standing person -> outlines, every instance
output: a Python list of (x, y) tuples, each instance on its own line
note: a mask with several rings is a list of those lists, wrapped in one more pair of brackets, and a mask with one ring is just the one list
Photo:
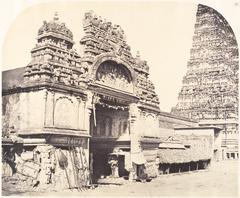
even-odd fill
[(119, 177), (118, 168), (118, 156), (116, 155), (111, 155), (109, 156), (108, 165), (109, 163), (111, 167), (112, 177), (116, 178)]

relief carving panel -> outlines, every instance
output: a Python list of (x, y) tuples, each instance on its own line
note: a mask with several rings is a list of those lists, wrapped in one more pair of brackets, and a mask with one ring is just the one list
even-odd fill
[(133, 92), (133, 84), (130, 76), (124, 67), (115, 63), (108, 61), (106, 61), (99, 66), (96, 77), (97, 78), (97, 82), (108, 86), (113, 88), (122, 90), (130, 92)]

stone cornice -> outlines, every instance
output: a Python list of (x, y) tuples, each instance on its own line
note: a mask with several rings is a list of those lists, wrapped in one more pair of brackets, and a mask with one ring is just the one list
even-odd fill
[(110, 87), (106, 87), (98, 84), (93, 83), (89, 85), (89, 89), (90, 89), (99, 94), (107, 95), (111, 97), (116, 97), (116, 98), (126, 102), (129, 103), (136, 102), (140, 99), (137, 97), (132, 93), (126, 92), (121, 90), (117, 90)]
[(18, 131), (18, 134), (21, 136), (38, 135), (44, 135), (42, 134), (49, 135), (65, 135), (81, 137), (91, 137), (87, 132), (86, 130), (76, 129), (61, 128), (55, 127), (45, 127), (41, 129), (26, 129)]
[(11, 88), (6, 90), (3, 89), (2, 92), (2, 96), (6, 95), (23, 92), (33, 91), (45, 89), (55, 90), (61, 92), (69, 93), (69, 92), (73, 94), (79, 95), (85, 98), (87, 97), (85, 92), (86, 88), (84, 87), (77, 87), (69, 86), (62, 84), (58, 83), (54, 83), (46, 81), (35, 81), (31, 82), (25, 83), (24, 84), (18, 87)]

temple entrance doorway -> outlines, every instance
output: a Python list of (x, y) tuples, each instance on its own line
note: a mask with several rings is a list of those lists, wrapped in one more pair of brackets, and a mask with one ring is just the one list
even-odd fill
[(98, 179), (98, 178), (105, 177), (111, 175), (111, 168), (108, 163), (108, 154), (110, 151), (109, 149), (105, 149), (97, 150), (97, 149), (93, 151), (93, 171), (94, 177)]
[(92, 137), (90, 141), (90, 152), (92, 153), (93, 175), (96, 180), (100, 178), (113, 177), (118, 177), (127, 176), (128, 172), (126, 169), (126, 164), (128, 161), (128, 157), (130, 153), (130, 143), (129, 128), (128, 123), (129, 117), (128, 106), (112, 104), (110, 103), (106, 103), (102, 104), (95, 104), (95, 112), (93, 112), (90, 118), (90, 130)]
[(90, 143), (90, 151), (93, 157), (93, 173), (96, 178), (115, 177), (123, 176), (130, 167), (130, 145), (129, 122), (129, 105), (139, 102), (139, 98), (134, 94), (135, 77), (133, 68), (125, 62), (123, 62), (115, 55), (99, 57), (99, 58), (95, 63), (93, 73), (92, 73), (94, 81), (89, 88), (93, 91), (93, 96), (92, 100), (93, 106), (93, 110), (90, 119), (90, 132), (91, 136)]

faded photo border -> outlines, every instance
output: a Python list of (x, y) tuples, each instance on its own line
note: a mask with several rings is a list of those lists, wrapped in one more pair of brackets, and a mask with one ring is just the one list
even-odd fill
[[(131, 48), (132, 53), (136, 54), (139, 50), (142, 58), (147, 60), (150, 66), (150, 76), (156, 88), (156, 91), (160, 99), (160, 108), (166, 111), (170, 111), (172, 107), (176, 105), (178, 93), (182, 85), (181, 81), (186, 71), (186, 67), (192, 42), (193, 27), (185, 31), (180, 29), (173, 35), (182, 34), (190, 35), (190, 38), (179, 41), (178, 40), (171, 57), (168, 41), (160, 43), (168, 38), (163, 38), (158, 42), (157, 33), (153, 33), (160, 27), (153, 26), (159, 23), (150, 20), (151, 18), (145, 19), (140, 17), (141, 13), (144, 9), (144, 4), (171, 3), (196, 5), (200, 3), (211, 7), (215, 9), (224, 16), (232, 28), (237, 39), (239, 46), (240, 40), (240, 0), (218, 0), (212, 1), (208, 0), (196, 1), (191, 0), (159, 1), (83, 1), (77, 0), (73, 1), (65, 0), (58, 1), (50, 0), (13, 0), (9, 1), (1, 1), (0, 6), (0, 59), (2, 71), (25, 66), (30, 62), (30, 52), (35, 43), (38, 29), (41, 25), (43, 20), (50, 20), (56, 10), (59, 14), (59, 17), (67, 18), (64, 15), (64, 4), (69, 7), (71, 3), (74, 5), (78, 4), (86, 6), (82, 10), (89, 8), (88, 4), (94, 5), (96, 2), (97, 8), (103, 13), (99, 14), (105, 17), (104, 8), (100, 8), (108, 3), (113, 7), (115, 3), (125, 5), (143, 4), (139, 11), (137, 16), (133, 17), (136, 21), (139, 16), (139, 22), (135, 25), (141, 26), (141, 20), (147, 21), (150, 25), (146, 28), (152, 28), (152, 34), (146, 31), (146, 37), (143, 36), (146, 26), (142, 28), (142, 32), (137, 33), (122, 21), (127, 21), (127, 18), (121, 19), (115, 12), (113, 20), (108, 12), (107, 19), (115, 24), (121, 23), (127, 37), (127, 41)], [(39, 19), (41, 14), (37, 14), (25, 22), (29, 24), (29, 29), (24, 30), (28, 36), (29, 32), (35, 32), (28, 41), (25, 56), (23, 57), (20, 47), (24, 45), (24, 39), (17, 39), (18, 43), (14, 43), (15, 40), (11, 37), (15, 29), (20, 29), (22, 25), (17, 23), (18, 17), (22, 15), (26, 11), (26, 16), (30, 17), (28, 13), (32, 9), (36, 9), (37, 6), (42, 6), (44, 15), (48, 18), (43, 17), (40, 21), (41, 23), (34, 25), (35, 17)], [(82, 22), (80, 18), (76, 18), (76, 21), (71, 24), (77, 27), (74, 31), (74, 36), (75, 46), (79, 45), (80, 38), (84, 35), (75, 31), (80, 31)], [(176, 20), (177, 12), (182, 15), (182, 11), (175, 9), (176, 13), (168, 15), (165, 19), (176, 22), (179, 28), (184, 27), (181, 21)], [(167, 83), (167, 87), (165, 82), (169, 79), (168, 75), (176, 75), (176, 78)], [(148, 45), (148, 38), (152, 44), (156, 40), (156, 45), (151, 52), (151, 45)], [(186, 47), (184, 52), (177, 54), (185, 42)], [(192, 25), (196, 22), (194, 17), (192, 22), (191, 20), (187, 21)], [(51, 5), (51, 9), (45, 10), (48, 4)], [(76, 17), (80, 15), (84, 16), (84, 12), (78, 13)], [(169, 42), (173, 48), (174, 39)], [(181, 58), (174, 60), (175, 54)], [(19, 38), (24, 38), (27, 36), (18, 35)], [(191, 16), (192, 12), (190, 10), (187, 16)], [(174, 71), (169, 67), (175, 65)], [(74, 17), (74, 13), (69, 13), (71, 17)], [(1, 90), (2, 88), (2, 72), (1, 74)], [(128, 13), (134, 8), (129, 7)], [(164, 36), (168, 36), (166, 31), (164, 31)], [(14, 29), (13, 25), (19, 26)], [(19, 55), (16, 53), (19, 48)], [(236, 177), (239, 177), (239, 170)], [(54, 4), (59, 5), (54, 8)], [(168, 31), (177, 31), (177, 29)], [(142, 44), (139, 44), (142, 38)], [(115, 6), (114, 10), (118, 9)], [(179, 59), (183, 62), (178, 62)], [(207, 183), (208, 178), (205, 179)], [(199, 197), (197, 195), (192, 197)], [(175, 197), (179, 197), (177, 194)], [(65, 22), (64, 18), (62, 21)]]

